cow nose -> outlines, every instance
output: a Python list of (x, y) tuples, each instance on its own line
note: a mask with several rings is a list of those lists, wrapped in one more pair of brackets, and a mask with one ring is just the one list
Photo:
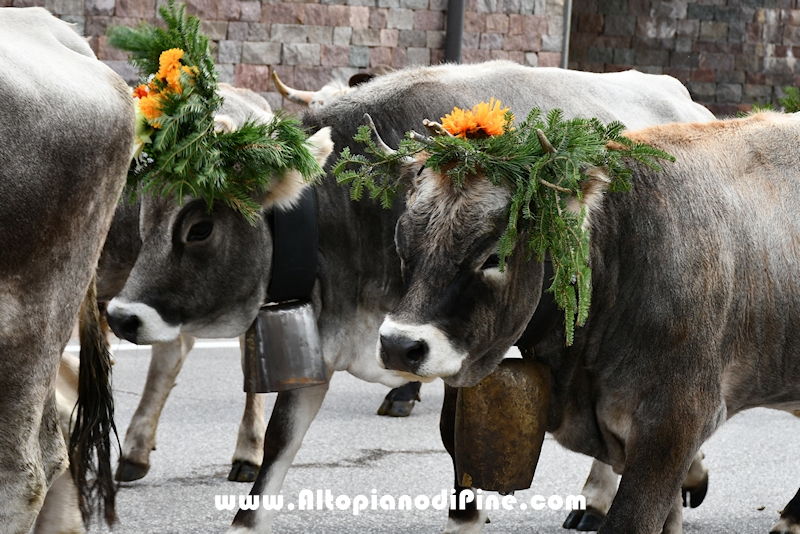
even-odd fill
[(118, 337), (136, 344), (137, 333), (141, 322), (138, 316), (126, 314), (116, 315), (108, 314), (107, 319), (108, 323), (112, 330)]
[(428, 344), (424, 341), (411, 339), (399, 336), (388, 336), (380, 335), (381, 355), (384, 365), (389, 369), (410, 372), (416, 372), (416, 371), (428, 353)]

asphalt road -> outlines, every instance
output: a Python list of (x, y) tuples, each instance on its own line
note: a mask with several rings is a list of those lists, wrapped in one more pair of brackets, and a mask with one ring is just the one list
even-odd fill
[[(140, 481), (123, 484), (118, 495), (118, 523), (112, 531), (118, 534), (225, 532), (234, 512), (216, 510), (215, 495), (248, 494), (251, 485), (226, 481), (244, 401), (238, 347), (229, 341), (226, 348), (204, 348), (200, 341), (189, 356), (161, 417), (150, 473)], [(437, 433), (443, 387), (440, 381), (422, 386), (422, 400), (409, 418), (397, 419), (374, 415), (388, 388), (363, 382), (344, 373), (336, 373), (324, 403), (286, 479), (283, 490), (286, 502), (296, 502), (301, 489), (329, 489), (334, 496), (379, 495), (435, 496), (452, 485), (452, 467)], [(788, 414), (755, 408), (730, 420), (703, 448), (710, 471), (710, 491), (701, 507), (684, 511), (685, 533), (767, 533), (778, 518), (778, 512), (795, 493), (800, 482), (800, 420)], [(440, 532), (446, 523), (446, 511), (429, 510), (366, 510), (354, 517), (352, 510), (280, 511), (275, 519), (273, 533), (361, 533)], [(516, 494), (516, 499), (528, 501), (534, 496), (578, 494), (589, 470), (590, 459), (563, 449), (548, 435), (531, 489)], [(119, 344), (114, 371), (118, 425), (121, 440), (141, 395), (149, 360), (149, 350)], [(529, 510), (492, 511), (485, 533), (565, 533), (561, 526), (567, 511)], [(110, 531), (96, 519), (90, 532)], [(269, 415), (274, 398), (271, 394), (266, 408)]]

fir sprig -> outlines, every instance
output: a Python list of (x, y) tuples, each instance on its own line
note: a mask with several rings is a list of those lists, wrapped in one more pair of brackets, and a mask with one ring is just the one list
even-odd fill
[(575, 326), (583, 325), (588, 315), (591, 298), (591, 271), (589, 265), (589, 232), (584, 228), (585, 208), (576, 213), (567, 209), (567, 201), (572, 198), (582, 201), (582, 184), (589, 169), (600, 168), (609, 181), (608, 191), (627, 191), (630, 187), (630, 160), (635, 160), (660, 171), (657, 159), (675, 160), (669, 154), (650, 146), (633, 142), (622, 135), (625, 125), (615, 122), (606, 126), (596, 119), (564, 119), (561, 110), (553, 110), (545, 117), (535, 108), (518, 128), (511, 128), (509, 120), (502, 135), (473, 139), (437, 135), (422, 142), (418, 134), (409, 134), (394, 154), (385, 154), (373, 143), (368, 127), (362, 127), (355, 139), (365, 144), (370, 158), (343, 150), (333, 170), (340, 183), (350, 184), (352, 198), (358, 200), (366, 188), (372, 198), (380, 196), (382, 204), (389, 206), (398, 186), (399, 166), (410, 157), (424, 152), (428, 156), (424, 165), (451, 178), (456, 185), (462, 186), (468, 175), (482, 174), (494, 184), (509, 189), (511, 196), (507, 213), (508, 223), (498, 245), (501, 270), (522, 235), (527, 235), (524, 245), (528, 258), (535, 255), (540, 262), (549, 253), (555, 274), (549, 289), (565, 314), (566, 344), (572, 345)]
[[(149, 138), (142, 155), (132, 162), (128, 175), (128, 189), (133, 197), (140, 191), (173, 196), (180, 202), (185, 195), (204, 198), (211, 210), (216, 200), (220, 200), (241, 213), (253, 224), (258, 220), (259, 207), (252, 195), (267, 191), (273, 178), (280, 178), (289, 170), (298, 170), (308, 181), (322, 175), (322, 170), (304, 143), (307, 138), (298, 121), (277, 113), (269, 124), (248, 122), (233, 132), (215, 132), (214, 114), (223, 103), (217, 89), (217, 76), (207, 37), (199, 32), (199, 18), (186, 15), (184, 6), (170, 1), (158, 10), (167, 27), (161, 28), (145, 23), (136, 28), (114, 27), (109, 31), (109, 42), (118, 48), (131, 52), (129, 62), (138, 68), (142, 76), (144, 89), (157, 94), (160, 114), (153, 118), (147, 118)], [(159, 70), (161, 55), (171, 49), (183, 50), (178, 90), (153, 77)]]

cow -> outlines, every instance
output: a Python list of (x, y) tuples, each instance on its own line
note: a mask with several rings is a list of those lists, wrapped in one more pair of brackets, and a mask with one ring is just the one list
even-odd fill
[(95, 453), (88, 447), (100, 434), (96, 485), (103, 491), (107, 521), (113, 521), (113, 484), (108, 474), (113, 407), (108, 379), (108, 355), (101, 347), (94, 296), (93, 272), (131, 161), (134, 133), (134, 110), (130, 92), (122, 79), (96, 58), (88, 45), (69, 25), (40, 8), (0, 8), (0, 133), (0, 228), (4, 245), (0, 260), (0, 476), (0, 528), (4, 532), (29, 532), (51, 483), (67, 469), (68, 455), (60, 427), (55, 390), (60, 357), (80, 310), (82, 347), (80, 382), (77, 427), (68, 460), (83, 500), (82, 508), (88, 518), (93, 499), (86, 491), (86, 460)]
[[(115, 478), (120, 481), (134, 481), (145, 477), (150, 467), (150, 452), (155, 449), (158, 419), (183, 364), (194, 343), (192, 335), (182, 333), (175, 341), (154, 344), (146, 382), (141, 399), (126, 433)], [(137, 258), (141, 244), (139, 233), (140, 202), (123, 203), (118, 206), (99, 261), (97, 289), (101, 309), (121, 290)], [(263, 451), (263, 440), (266, 427), (264, 419), (264, 395), (252, 393), (247, 394), (244, 413), (240, 425), (228, 479), (232, 481), (251, 482), (255, 479)], [(335, 80), (318, 91), (300, 91), (286, 87), (273, 72), (275, 84), (285, 97), (316, 109), (343, 95), (352, 88), (387, 70), (378, 68), (374, 73), (363, 73), (352, 76), (345, 91), (335, 91), (342, 83)], [(379, 409), (378, 414), (401, 417), (409, 415), (415, 400), (419, 400), (419, 383), (410, 383), (389, 392)], [(242, 100), (256, 115), (271, 117), (272, 110), (264, 99), (251, 91), (221, 83), (219, 87), (221, 96), (229, 100)], [(223, 113), (218, 119), (218, 126), (231, 128)]]
[[(155, 449), (158, 419), (184, 361), (195, 341), (193, 336), (182, 332), (176, 339), (166, 343), (155, 343), (152, 348), (152, 354), (146, 382), (140, 402), (132, 418), (125, 436), (115, 477), (118, 481), (133, 481), (145, 477), (150, 467), (150, 452)], [(98, 264), (97, 296), (102, 309), (122, 289), (136, 261), (141, 245), (139, 222), (140, 202), (120, 202), (117, 208)], [(264, 395), (248, 393), (228, 479), (233, 481), (252, 482), (260, 464), (266, 425), (264, 419)], [(215, 117), (215, 128), (231, 130), (235, 127), (234, 122), (242, 119), (245, 115), (269, 120), (273, 115), (268, 103), (254, 92), (220, 83), (219, 92), (225, 103)]]
[[(606, 194), (602, 169), (585, 173), (583, 205), (587, 211), (593, 296), (587, 321), (575, 331), (574, 344), (566, 347), (563, 324), (555, 326), (532, 350), (533, 358), (549, 367), (552, 382), (547, 427), (561, 445), (601, 460), (623, 476), (600, 533), (678, 533), (682, 531), (680, 486), (700, 445), (728, 418), (745, 409), (759, 405), (792, 412), (800, 406), (800, 299), (795, 291), (800, 281), (796, 266), (800, 260), (800, 202), (795, 195), (800, 186), (800, 115), (764, 113), (736, 120), (654, 126), (625, 134), (634, 142), (650, 144), (676, 157), (674, 163), (665, 161), (661, 172), (631, 160), (631, 192)], [(415, 161), (403, 170), (411, 179), (406, 208), (397, 225), (396, 243), (407, 285), (404, 295), (380, 327), (376, 354), (384, 367), (424, 381), (440, 377), (450, 386), (469, 386), (490, 373), (527, 325), (542, 296), (543, 263), (515, 249), (503, 272), (484, 263), (496, 250), (511, 192), (476, 174), (467, 178), (463, 189)], [(775, 532), (797, 532), (797, 498), (787, 507)]]
[[(253, 250), (269, 251), (270, 236), (268, 216), (257, 230), (219, 205), (210, 213), (197, 199), (177, 207), (174, 202), (145, 197), (142, 206), (142, 249), (125, 286), (108, 307), (109, 321), (117, 334), (139, 343), (166, 341), (184, 331), (200, 337), (241, 335), (250, 325), (262, 302), (248, 295), (264, 295), (269, 281), (269, 259)], [(571, 116), (589, 111), (607, 121), (621, 119), (634, 126), (681, 120), (710, 120), (710, 112), (692, 101), (684, 87), (675, 78), (635, 73), (596, 74), (545, 68), (534, 69), (502, 60), (476, 65), (448, 65), (407, 69), (381, 76), (324, 107), (304, 115), (303, 123), (314, 132), (330, 127), (336, 147), (350, 146), (365, 113), (371, 114), (389, 143), (397, 143), (405, 132), (420, 125), (425, 117), (440, 117), (457, 106), (466, 107), (493, 96), (514, 107), (518, 114), (531, 109), (561, 107)], [(401, 296), (404, 286), (394, 243), (394, 228), (404, 206), (398, 202), (392, 210), (383, 210), (377, 202), (351, 202), (349, 191), (328, 178), (315, 188), (318, 209), (319, 251), (318, 281), (311, 298), (316, 310), (323, 354), (330, 371), (347, 371), (362, 379), (396, 387), (408, 382), (400, 373), (378, 367), (374, 354), (377, 328)], [(279, 392), (266, 433), (264, 455), (252, 494), (277, 494), (305, 434), (326, 395), (326, 385)], [(268, 531), (272, 512), (240, 510), (233, 521), (232, 532)], [(214, 225), (205, 240), (185, 244), (185, 235), (201, 221)], [(181, 269), (175, 269), (172, 258), (181, 253)], [(213, 266), (198, 259), (213, 254)], [(188, 255), (183, 250), (198, 250), (197, 257)], [(457, 523), (459, 510), (450, 518)]]

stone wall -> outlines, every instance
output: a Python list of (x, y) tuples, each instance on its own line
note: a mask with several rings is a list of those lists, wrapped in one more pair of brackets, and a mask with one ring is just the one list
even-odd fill
[(603, 72), (634, 68), (645, 72), (669, 74), (684, 82), (695, 100), (704, 104), (720, 117), (751, 109), (753, 103), (776, 102), (783, 94), (782, 87), (800, 83), (800, 66), (796, 60), (800, 53), (800, 2), (796, 0), (702, 0), (695, 2), (683, 0), (660, 1), (650, 0), (574, 0), (569, 56), (569, 67), (575, 69)]
[[(216, 49), (220, 80), (262, 93), (274, 108), (295, 109), (294, 105), (283, 101), (271, 82), (270, 74), (273, 69), (287, 85), (300, 89), (317, 90), (334, 76), (346, 80), (352, 74), (381, 65), (396, 67), (434, 64), (443, 62), (447, 0), (291, 0), (284, 2), (248, 0), (186, 0), (187, 11), (201, 18), (203, 31), (209, 35)], [(556, 66), (560, 65), (563, 34), (563, 0), (467, 0), (462, 58), (466, 63), (501, 58), (531, 65)], [(105, 35), (108, 27), (114, 25), (134, 26), (142, 21), (155, 22), (157, 5), (163, 0), (0, 0), (0, 6), (41, 6), (75, 25), (78, 31), (86, 36), (95, 53), (131, 83), (137, 82), (136, 72), (126, 64), (126, 55), (108, 45)]]

